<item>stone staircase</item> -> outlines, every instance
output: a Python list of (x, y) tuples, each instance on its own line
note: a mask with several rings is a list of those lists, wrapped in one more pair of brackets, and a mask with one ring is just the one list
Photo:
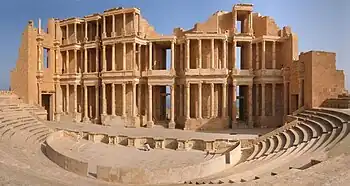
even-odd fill
[(187, 181), (186, 184), (213, 184), (238, 183), (252, 181), (269, 176), (275, 176), (279, 174), (286, 173), (312, 166), (317, 162), (323, 162), (322, 156), (325, 152), (333, 147), (349, 134), (349, 124), (350, 116), (344, 113), (332, 110), (317, 108), (319, 109), (310, 109), (301, 111), (291, 116), (295, 118), (295, 120), (271, 132), (256, 139), (252, 145), (242, 150), (242, 153), (246, 158), (241, 159), (241, 163), (233, 167), (231, 167), (220, 173), (203, 178)]

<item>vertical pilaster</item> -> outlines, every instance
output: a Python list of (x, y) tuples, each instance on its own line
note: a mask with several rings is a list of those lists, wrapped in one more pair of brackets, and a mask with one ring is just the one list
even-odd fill
[(124, 83), (122, 83), (122, 105), (123, 103), (122, 108), (122, 117), (125, 118), (126, 116), (126, 84)]
[(137, 35), (137, 31), (136, 18), (136, 14), (137, 13), (133, 12), (133, 31), (135, 35)]
[(153, 100), (152, 96), (153, 92), (152, 89), (152, 85), (148, 85), (148, 120), (147, 127), (153, 127), (153, 111), (152, 113), (153, 109), (152, 111), (153, 107), (152, 104)]
[(55, 94), (56, 101), (55, 99), (56, 112), (55, 121), (60, 121), (60, 117), (62, 112), (62, 101), (61, 103), (62, 97), (62, 92), (61, 87), (59, 82), (56, 82), (55, 89), (56, 89)]
[(276, 103), (276, 83), (272, 83), (272, 116), (275, 116), (276, 105), (275, 101)]
[[(69, 63), (69, 50), (66, 51), (66, 55), (65, 68), (66, 66), (65, 71), (68, 75), (70, 71), (69, 68), (70, 70)], [(41, 69), (41, 65), (39, 65), (40, 67)]]
[(77, 43), (77, 23), (74, 23), (74, 43)]
[(88, 23), (86, 20), (84, 25), (85, 27), (84, 40), (87, 41), (88, 41)]
[(261, 116), (265, 116), (265, 109), (266, 111), (265, 107), (266, 109), (265, 104), (265, 90), (266, 86), (265, 83), (262, 83), (261, 86), (262, 90), (261, 97), (261, 105), (262, 103), (261, 107), (262, 111), (261, 109)]
[(215, 84), (213, 83), (209, 84), (211, 85), (211, 97), (210, 95), (211, 103), (211, 118), (214, 118), (215, 116), (215, 106), (214, 108), (215, 100), (215, 94), (214, 89), (215, 91), (214, 87), (215, 89)]
[(83, 121), (88, 121), (89, 118), (88, 113), (88, 88), (85, 84), (84, 86), (84, 116)]
[(253, 19), (252, 15), (253, 17), (252, 12), (250, 12), (249, 15), (248, 20), (249, 18), (249, 34), (253, 35), (254, 34), (253, 31)]
[(112, 47), (112, 71), (115, 71), (115, 45), (113, 42)]
[(70, 44), (70, 42), (69, 39), (70, 41), (69, 34), (69, 26), (67, 23), (66, 28), (66, 34), (67, 44)]
[(248, 126), (251, 128), (253, 128), (253, 101), (252, 94), (253, 90), (252, 92), (253, 87), (250, 83), (248, 86)]
[(223, 55), (222, 59), (223, 57), (222, 62), (222, 68), (225, 69), (226, 69), (227, 63), (227, 58), (226, 53), (227, 55), (227, 41), (226, 37), (223, 41), (223, 44), (222, 51), (223, 49), (222, 54)]
[(123, 14), (123, 29), (122, 33), (123, 31), (122, 35), (126, 35), (126, 16), (124, 12)]
[(180, 70), (183, 71), (184, 69), (184, 54), (183, 45), (181, 42), (180, 47), (180, 65), (179, 63), (180, 67)]
[(298, 84), (299, 91), (298, 94), (299, 94), (298, 97), (298, 108), (301, 108), (303, 105), (303, 99), (302, 95), (303, 95), (302, 91), (303, 91), (302, 83), (302, 79), (300, 78), (299, 77)]
[(198, 39), (198, 68), (201, 69), (202, 67), (202, 40), (200, 39)]
[(222, 85), (222, 118), (226, 118), (227, 116), (227, 84), (225, 81)]
[(265, 69), (266, 68), (265, 61), (266, 51), (265, 47), (266, 49), (265, 44), (266, 44), (264, 40), (263, 39), (262, 46), (262, 54), (261, 59), (262, 57), (261, 61), (262, 65), (261, 63), (262, 67), (262, 69)]
[(102, 47), (103, 52), (102, 50), (102, 61), (103, 63), (102, 68), (102, 72), (106, 72), (107, 68), (106, 55), (106, 47), (104, 44)]
[(260, 90), (259, 86), (260, 88), (259, 84), (255, 84), (255, 94), (256, 98), (255, 103), (256, 108), (255, 111), (256, 109), (255, 114), (256, 116), (260, 116), (260, 105), (261, 101), (260, 96)]
[(112, 107), (111, 111), (112, 109), (112, 114), (110, 115), (115, 116), (116, 116), (115, 107), (116, 109), (115, 101), (116, 103), (115, 98), (115, 84), (113, 83), (112, 82), (111, 87), (112, 91), (111, 89), (112, 98), (111, 103)]
[(272, 46), (272, 69), (276, 69), (276, 41), (273, 41)]
[(171, 43), (171, 71), (174, 71), (175, 69), (175, 44), (173, 40)]
[(99, 110), (99, 86), (97, 85), (95, 85), (95, 110), (96, 108), (95, 112), (96, 114), (94, 115), (96, 115), (95, 119), (96, 123), (99, 119), (99, 113), (100, 115)]
[(148, 63), (149, 61), (148, 70), (152, 70), (153, 63), (152, 59), (153, 55), (152, 57), (153, 52), (151, 51), (153, 51), (152, 46), (152, 42), (149, 42), (149, 48), (148, 46), (149, 50), (149, 58)]
[(96, 35), (95, 39), (98, 40), (99, 38), (99, 20), (96, 20)]
[(233, 20), (234, 30), (233, 28), (234, 35), (237, 31), (237, 11), (235, 10), (233, 10)]
[(202, 83), (200, 83), (202, 82), (198, 83), (198, 119), (202, 119)]
[(175, 121), (175, 85), (171, 85), (170, 87), (171, 93), (171, 105), (170, 116), (170, 120), (168, 128), (175, 129), (175, 124), (176, 126)]
[(184, 97), (183, 99), (184, 94), (184, 90), (183, 86), (185, 85), (179, 85), (179, 93), (180, 91), (179, 96), (180, 99), (179, 104), (179, 114), (180, 116), (184, 116)]
[(189, 70), (190, 68), (190, 39), (186, 39), (186, 65), (185, 70)]
[(211, 68), (214, 68), (215, 64), (215, 58), (213, 57), (215, 57), (214, 53), (215, 55), (215, 43), (214, 39), (211, 39)]

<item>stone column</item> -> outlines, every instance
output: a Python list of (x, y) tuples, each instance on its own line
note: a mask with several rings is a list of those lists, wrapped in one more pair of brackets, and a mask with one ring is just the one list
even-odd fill
[(255, 92), (256, 99), (255, 101), (256, 111), (255, 115), (258, 116), (260, 116), (260, 105), (259, 105), (261, 102), (260, 95), (259, 91), (260, 92), (259, 88), (259, 84), (255, 84), (255, 89), (256, 87)]
[(153, 109), (152, 105), (153, 103), (152, 104), (153, 100), (152, 96), (153, 92), (152, 89), (152, 85), (148, 85), (148, 120), (147, 127), (149, 128), (153, 127), (154, 123), (153, 122), (153, 115), (152, 110), (153, 112), (152, 108)]
[(248, 60), (249, 70), (252, 70), (253, 69), (252, 54), (253, 53), (252, 50), (252, 42), (249, 42), (248, 51)]
[(235, 41), (233, 41), (232, 48), (232, 63), (233, 67), (232, 65), (232, 70), (233, 72), (235, 68), (236, 70), (236, 48), (237, 42)]
[(200, 39), (198, 39), (198, 59), (199, 57), (198, 62), (198, 68), (201, 69), (202, 67), (202, 40)]
[(184, 116), (184, 103), (183, 103), (184, 101), (183, 97), (184, 93), (184, 90), (183, 85), (179, 85), (179, 90), (180, 88), (179, 93), (180, 91), (179, 96), (180, 99), (179, 104), (179, 110), (180, 116)]
[(288, 115), (288, 105), (289, 107), (288, 102), (288, 82), (284, 81), (284, 89), (283, 94), (284, 92), (283, 96), (284, 100), (284, 114), (285, 116)]
[(99, 38), (99, 22), (100, 21), (96, 20), (96, 35), (95, 40), (98, 40)]
[(107, 17), (103, 16), (103, 29), (102, 38), (105, 38), (107, 36), (106, 31), (106, 18)]
[(255, 53), (256, 57), (256, 69), (260, 69), (260, 66), (259, 61), (260, 63), (259, 54), (259, 43), (256, 43), (256, 55)]
[(107, 107), (106, 103), (107, 105), (106, 100), (107, 102), (106, 97), (106, 85), (103, 81), (102, 83), (102, 115), (105, 116), (107, 115)]
[(190, 40), (188, 39), (186, 39), (186, 65), (185, 70), (189, 70), (190, 68)]
[(209, 84), (211, 85), (211, 117), (214, 118), (215, 116), (215, 109), (214, 105), (215, 101), (215, 97), (213, 96), (215, 96), (214, 89), (215, 91), (214, 87), (215, 89), (215, 84), (213, 83)]
[(74, 23), (74, 43), (77, 43), (77, 23)]
[(249, 15), (248, 20), (249, 18), (249, 34), (252, 34), (250, 35), (254, 34), (253, 31), (253, 20), (252, 15), (253, 17), (252, 12), (250, 12)]
[(112, 47), (112, 71), (115, 71), (115, 45), (113, 42)]
[(232, 14), (233, 12), (233, 20), (234, 30), (233, 28), (234, 35), (237, 31), (237, 27), (236, 29), (237, 25), (237, 11), (235, 10), (233, 10)]
[(276, 83), (272, 83), (272, 116), (275, 116), (275, 112), (276, 108), (275, 109), (276, 103), (275, 104), (276, 101)]
[(236, 103), (237, 101), (237, 97), (236, 93), (237, 91), (237, 87), (234, 83), (232, 86), (232, 119), (231, 117), (232, 121), (232, 126), (233, 128), (236, 127), (237, 123), (236, 124), (237, 107)]
[(70, 112), (70, 107), (69, 109), (70, 103), (70, 97), (69, 84), (67, 84), (66, 87), (66, 111), (68, 115)]
[(149, 58), (148, 62), (149, 62), (148, 66), (148, 70), (152, 70), (152, 64), (153, 66), (152, 57), (152, 50), (153, 52), (152, 46), (152, 42), (149, 42)]
[[(66, 59), (65, 63), (66, 69), (65, 70), (67, 71), (65, 71), (68, 75), (70, 71), (69, 68), (70, 70), (69, 65), (69, 50), (67, 50), (66, 53)], [(40, 67), (41, 69), (41, 65), (39, 65)]]
[(96, 117), (95, 119), (97, 123), (99, 119), (99, 86), (97, 85), (95, 85), (95, 107), (96, 111), (95, 109), (96, 115), (95, 113)]
[(186, 83), (185, 86), (185, 94), (186, 106), (185, 104), (186, 110), (185, 115), (186, 119), (190, 119), (190, 83)]
[(127, 43), (123, 42), (123, 60), (122, 69), (125, 70), (126, 70), (126, 44)]
[(77, 93), (78, 95), (77, 90), (77, 86), (78, 85), (74, 84), (74, 103), (73, 107), (74, 111), (74, 121), (77, 122), (78, 121), (77, 114)]
[(211, 39), (211, 68), (213, 69), (215, 65), (215, 57), (214, 59), (215, 50), (214, 52), (215, 47), (215, 43), (214, 39)]
[(122, 108), (122, 117), (125, 118), (126, 116), (126, 84), (124, 83), (122, 83), (122, 105), (123, 103)]
[(171, 43), (171, 71), (174, 71), (175, 69), (175, 44), (173, 40)]
[(126, 16), (124, 12), (123, 14), (123, 29), (122, 33), (123, 31), (122, 35), (126, 35)]
[(265, 69), (266, 68), (265, 61), (266, 51), (265, 46), (265, 42), (263, 39), (262, 46), (262, 54), (261, 59), (262, 57), (261, 61), (262, 65), (262, 69)]
[(115, 98), (115, 85), (113, 82), (111, 85), (111, 90), (112, 88), (111, 92), (112, 96), (111, 100), (112, 104), (111, 102), (112, 107), (111, 110), (112, 114), (111, 114), (113, 117), (117, 115), (116, 114), (115, 107), (116, 109), (115, 101), (116, 103)]
[(136, 26), (137, 28), (136, 21), (136, 14), (137, 13), (133, 12), (133, 26), (134, 34), (137, 35), (137, 31)]
[(176, 124), (175, 123), (175, 85), (171, 85), (170, 87), (171, 93), (171, 105), (170, 116), (170, 120), (168, 128), (175, 129)]
[(88, 71), (87, 67), (88, 65), (88, 50), (86, 47), (84, 50), (84, 73), (87, 73)]
[(112, 31), (111, 36), (114, 37), (116, 36), (115, 29), (115, 15), (112, 15)]
[(74, 73), (78, 73), (77, 68), (78, 63), (77, 56), (77, 51), (78, 50), (74, 49)]
[(132, 67), (133, 65), (133, 70), (136, 71), (137, 70), (136, 66), (137, 67), (136, 52), (136, 44), (134, 41), (132, 45), (133, 47), (133, 63)]
[(202, 119), (202, 83), (200, 83), (202, 82), (198, 83), (198, 119)]
[(142, 45), (139, 44), (138, 47), (138, 71), (141, 71), (141, 53)]
[(70, 44), (70, 42), (69, 39), (70, 41), (69, 34), (69, 25), (66, 25), (66, 32), (67, 44)]
[(84, 39), (86, 41), (88, 41), (88, 23), (89, 22), (85, 21), (85, 26), (84, 24), (85, 28)]
[(223, 41), (223, 47), (222, 51), (223, 49), (222, 53), (223, 55), (222, 68), (224, 69), (228, 68), (226, 67), (227, 65), (227, 56), (226, 58), (227, 50), (227, 41), (226, 37)]
[(222, 85), (222, 117), (223, 119), (227, 117), (227, 84), (225, 81)]
[(298, 81), (299, 81), (298, 88), (299, 86), (299, 91), (298, 95), (299, 93), (298, 98), (298, 108), (301, 108), (303, 105), (303, 103), (302, 90), (303, 92), (302, 87), (302, 80), (300, 77)]
[(102, 50), (102, 61), (103, 63), (102, 68), (102, 72), (106, 72), (107, 68), (106, 55), (106, 47), (104, 44), (102, 47), (103, 52)]
[(253, 104), (252, 91), (253, 87), (250, 83), (248, 86), (248, 124), (249, 128), (253, 128)]
[(276, 69), (276, 41), (273, 41), (272, 46), (272, 69)]
[(55, 96), (56, 100), (55, 99), (56, 103), (55, 105), (56, 107), (56, 112), (55, 121), (60, 121), (60, 117), (62, 112), (62, 101), (61, 103), (62, 97), (62, 92), (61, 87), (59, 82), (56, 82), (55, 88), (56, 90)]
[(265, 104), (265, 86), (266, 88), (265, 83), (262, 83), (261, 85), (262, 89), (261, 98), (261, 105), (262, 103), (261, 107), (262, 111), (261, 112), (261, 116), (265, 116), (265, 107), (266, 109)]
[(96, 58), (96, 72), (99, 72), (99, 49), (97, 46), (96, 51), (96, 56), (95, 54)]
[(184, 54), (183, 45), (181, 42), (180, 47), (180, 65), (179, 63), (180, 67), (180, 70), (183, 71), (184, 69)]
[(84, 89), (84, 116), (83, 120), (84, 122), (88, 121), (89, 117), (88, 116), (88, 88), (85, 84)]
[(137, 88), (136, 90), (137, 84), (134, 82), (133, 81), (132, 88), (133, 88), (132, 93), (133, 94), (132, 99), (132, 117), (136, 117), (137, 115), (136, 111), (137, 107), (136, 96), (137, 98)]

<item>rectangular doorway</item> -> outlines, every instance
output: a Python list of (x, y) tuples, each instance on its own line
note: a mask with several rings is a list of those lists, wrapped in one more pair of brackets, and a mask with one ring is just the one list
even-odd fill
[(42, 105), (47, 112), (47, 120), (50, 121), (52, 117), (52, 111), (51, 104), (52, 106), (51, 102), (52, 94), (43, 94), (41, 95), (42, 99), (41, 97), (42, 101)]

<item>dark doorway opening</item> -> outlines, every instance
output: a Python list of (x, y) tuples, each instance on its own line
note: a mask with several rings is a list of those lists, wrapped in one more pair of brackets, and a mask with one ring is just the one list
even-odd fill
[(49, 94), (42, 94), (42, 105), (45, 109), (47, 112), (47, 120), (49, 121), (51, 118), (51, 96), (53, 95)]

